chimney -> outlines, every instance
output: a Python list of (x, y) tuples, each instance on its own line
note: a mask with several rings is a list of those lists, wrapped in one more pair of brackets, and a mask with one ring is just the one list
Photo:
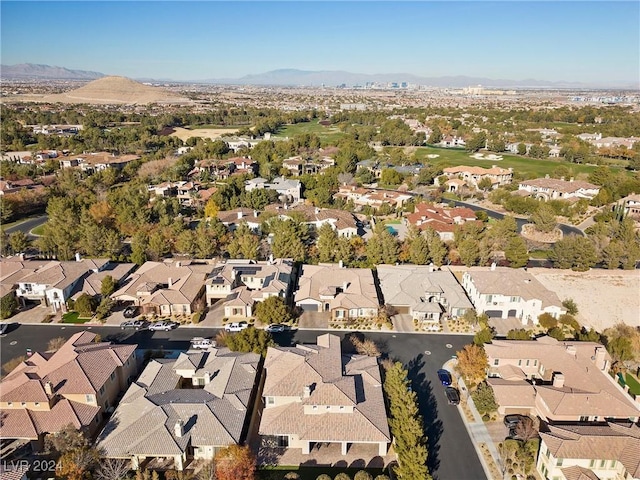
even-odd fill
[(76, 252), (75, 255), (75, 260), (76, 262), (80, 262), (82, 260), (81, 255), (79, 252)]
[(549, 174), (546, 174), (545, 176), (545, 180), (546, 179), (550, 178)]
[(181, 261), (177, 261), (176, 260), (175, 265), (177, 268), (181, 267)]
[(174, 428), (174, 433), (176, 437), (182, 437), (184, 433), (184, 422), (181, 420), (179, 420), (175, 423)]
[(311, 387), (310, 385), (306, 385), (303, 389), (303, 398), (309, 398), (311, 394)]
[(314, 209), (316, 215), (320, 213), (320, 209), (317, 207), (315, 207), (315, 211)]
[(570, 182), (574, 182), (574, 177), (570, 177), (570, 181), (569, 179)]
[(561, 176), (560, 180), (563, 181), (565, 181), (565, 177), (563, 176)]
[(44, 385), (44, 388), (46, 395), (50, 397), (54, 395), (53, 388), (53, 386), (51, 382), (47, 381)]
[(243, 213), (242, 211), (238, 211), (237, 214), (237, 218), (240, 219), (243, 217)]
[(595, 348), (595, 364), (598, 369), (602, 371), (605, 370), (606, 362), (606, 351), (604, 347), (600, 346)]
[(253, 213), (254, 218), (257, 218), (258, 216), (258, 211), (256, 210), (254, 210)]
[(494, 262), (492, 262), (491, 267), (491, 271), (495, 271), (496, 269), (496, 263)]
[(170, 276), (167, 283), (169, 289), (170, 288), (171, 288), (173, 284), (172, 278)]
[(343, 281), (343, 284), (342, 289), (344, 293), (347, 289), (349, 285), (349, 282), (345, 281), (344, 283)]
[(434, 271), (434, 264), (432, 263), (430, 264), (429, 264), (428, 268), (428, 272), (430, 273)]
[(577, 351), (575, 346), (573, 345), (567, 345), (566, 348), (567, 353), (574, 356), (574, 358), (577, 354)]
[(273, 254), (271, 254), (269, 255), (268, 264), (270, 265), (274, 264), (274, 259)]
[(338, 264), (339, 268), (343, 268), (344, 264), (343, 265), (343, 260), (340, 260)]
[(563, 374), (559, 372), (555, 372), (553, 375), (553, 387), (556, 388), (563, 388), (565, 380), (565, 378)]
[(209, 384), (211, 381), (211, 374), (209, 371), (205, 371), (204, 374), (204, 379), (205, 385)]

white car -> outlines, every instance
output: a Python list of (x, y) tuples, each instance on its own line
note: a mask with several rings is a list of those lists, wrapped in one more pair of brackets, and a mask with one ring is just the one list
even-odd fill
[(247, 328), (249, 323), (245, 322), (233, 322), (235, 323), (231, 323), (224, 326), (225, 331), (230, 332), (239, 332)]
[(217, 345), (215, 340), (210, 339), (202, 337), (195, 337), (191, 339), (191, 347), (195, 349), (202, 349), (215, 348)]
[(168, 320), (164, 320), (162, 321), (158, 321), (153, 323), (148, 326), (148, 329), (154, 331), (167, 331), (172, 330), (178, 327), (179, 324), (177, 322), (173, 322)]

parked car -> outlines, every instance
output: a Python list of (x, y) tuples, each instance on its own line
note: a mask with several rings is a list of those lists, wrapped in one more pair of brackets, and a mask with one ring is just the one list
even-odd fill
[(153, 323), (148, 326), (148, 329), (154, 331), (168, 331), (177, 328), (179, 324), (176, 322), (171, 321), (167, 320), (161, 320), (163, 321), (158, 321)]
[(0, 334), (2, 334), (6, 333), (9, 327), (10, 323), (4, 322), (0, 322)]
[(286, 328), (286, 326), (282, 324), (269, 324), (265, 329), (265, 331), (272, 333), (280, 332), (284, 332)]
[(244, 322), (235, 322), (228, 324), (224, 326), (225, 331), (230, 332), (239, 332), (247, 328), (248, 327), (248, 323), (243, 321)]
[(445, 369), (441, 369), (437, 371), (437, 373), (438, 377), (443, 386), (450, 386), (452, 383), (452, 379), (451, 375), (449, 371)]
[(449, 404), (452, 405), (458, 405), (460, 402), (460, 396), (458, 391), (456, 388), (449, 386), (448, 385), (445, 389), (445, 393)]
[(139, 310), (137, 306), (129, 306), (125, 308), (123, 312), (123, 316), (126, 318), (133, 318), (138, 315)]
[(191, 339), (191, 347), (195, 349), (202, 349), (215, 348), (217, 345), (216, 341), (208, 338), (200, 337), (195, 337)]
[(505, 416), (503, 421), (505, 426), (509, 429), (515, 429), (515, 428), (521, 421), (523, 417), (522, 415), (516, 414), (511, 414)]
[(120, 325), (121, 329), (125, 329), (132, 328), (136, 330), (145, 329), (149, 326), (149, 322), (142, 320), (127, 320), (129, 321), (122, 322)]

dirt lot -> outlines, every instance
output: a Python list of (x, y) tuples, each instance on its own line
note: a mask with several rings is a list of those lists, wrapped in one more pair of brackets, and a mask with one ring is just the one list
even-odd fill
[(199, 129), (191, 130), (179, 127), (175, 127), (175, 132), (170, 135), (175, 136), (179, 138), (184, 141), (191, 137), (208, 138), (214, 140), (220, 137), (225, 134), (232, 134), (238, 130), (236, 129)]
[(577, 318), (582, 325), (601, 331), (620, 322), (636, 327), (640, 326), (640, 272), (636, 270), (632, 271), (619, 270), (615, 271), (594, 269), (587, 272), (574, 272), (570, 270), (562, 270), (534, 268), (529, 270), (544, 286), (557, 293), (561, 300), (572, 298), (577, 304), (579, 311)]

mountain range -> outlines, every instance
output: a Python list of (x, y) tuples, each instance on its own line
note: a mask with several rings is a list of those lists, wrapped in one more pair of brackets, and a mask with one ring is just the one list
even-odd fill
[[(155, 79), (160, 82), (221, 84), (236, 85), (295, 86), (326, 86), (331, 87), (343, 84), (347, 86), (362, 85), (369, 83), (381, 83), (400, 82), (436, 87), (450, 87), (459, 88), (474, 85), (499, 88), (585, 88), (590, 87), (607, 88), (639, 88), (632, 85), (602, 85), (560, 81), (555, 82), (535, 79), (515, 80), (485, 78), (481, 77), (459, 76), (425, 77), (404, 73), (365, 74), (342, 71), (316, 71), (293, 69), (279, 69), (263, 73), (247, 75), (239, 78), (215, 78), (185, 82), (166, 79)], [(16, 65), (0, 65), (0, 77), (4, 79), (80, 80), (93, 80), (107, 76), (103, 73), (81, 70), (74, 70), (56, 66), (28, 64)], [(153, 81), (153, 79), (138, 79), (144, 81)]]

